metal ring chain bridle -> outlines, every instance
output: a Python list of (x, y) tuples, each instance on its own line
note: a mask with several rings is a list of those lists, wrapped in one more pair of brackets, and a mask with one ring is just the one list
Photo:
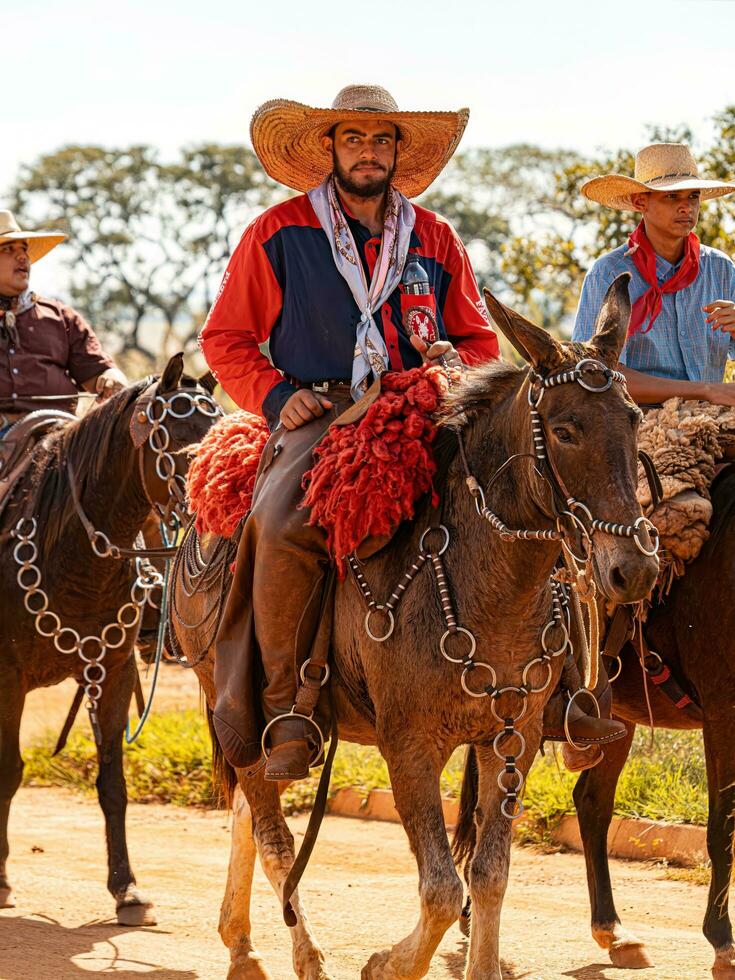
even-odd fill
[[(506, 794), (500, 806), (503, 815), (510, 819), (518, 819), (524, 810), (520, 795), (524, 782), (523, 772), (516, 766), (526, 749), (525, 737), (515, 726), (526, 716), (528, 706), (527, 697), (547, 691), (553, 676), (552, 660), (564, 654), (571, 645), (569, 603), (565, 585), (554, 580), (550, 582), (552, 598), (551, 618), (541, 633), (542, 653), (527, 663), (523, 670), (520, 684), (498, 687), (496, 671), (490, 664), (475, 659), (477, 644), (474, 634), (467, 628), (458, 624), (452, 602), (442, 557), (450, 544), (450, 534), (445, 525), (425, 529), (419, 543), (419, 556), (403, 576), (386, 603), (377, 602), (356, 558), (347, 559), (369, 608), (364, 623), (367, 634), (376, 642), (385, 642), (393, 633), (395, 622), (394, 611), (410, 583), (427, 561), (432, 564), (446, 629), (439, 640), (439, 648), (444, 659), (463, 668), (460, 678), (461, 688), (472, 698), (490, 697), (493, 717), (503, 726), (492, 741), (495, 755), (504, 765), (498, 776), (498, 786)], [(378, 634), (371, 629), (371, 617), (376, 613), (388, 616), (387, 628)], [(518, 698), (520, 705), (517, 711), (506, 710), (501, 714), (498, 707), (500, 699)], [(478, 689), (473, 689), (468, 678), (474, 671), (487, 673)], [(453, 651), (448, 647), (458, 636), (466, 646), (465, 652)], [(530, 676), (535, 667), (543, 670), (542, 681), (534, 686)], [(435, 533), (443, 536), (434, 548), (426, 546), (427, 537)], [(561, 630), (561, 641), (557, 647), (552, 647), (551, 630)], [(509, 753), (507, 743), (515, 735), (518, 741), (515, 751)]]
[(90, 717), (96, 743), (102, 744), (98, 718), (98, 707), (102, 694), (102, 685), (106, 677), (104, 661), (107, 651), (118, 649), (126, 642), (127, 632), (138, 626), (143, 606), (147, 604), (158, 609), (151, 597), (155, 588), (163, 586), (163, 577), (150, 563), (142, 559), (137, 560), (137, 574), (130, 591), (130, 600), (121, 606), (114, 621), (106, 625), (99, 634), (80, 637), (78, 631), (68, 626), (62, 626), (59, 616), (49, 608), (49, 596), (43, 588), (41, 571), (36, 563), (38, 552), (35, 540), (37, 525), (36, 518), (21, 518), (10, 535), (17, 539), (12, 556), (19, 568), (15, 579), (23, 593), (23, 603), (28, 613), (33, 616), (36, 631), (40, 636), (52, 640), (57, 651), (65, 655), (77, 654), (84, 663), (83, 676), (86, 704)]
[[(460, 436), (460, 453), (466, 473), (466, 485), (474, 499), (476, 510), (504, 540), (523, 540), (564, 541), (568, 536), (561, 526), (561, 517), (567, 517), (589, 542), (595, 532), (614, 536), (632, 538), (639, 551), (647, 556), (655, 556), (659, 549), (659, 536), (656, 527), (649, 519), (642, 515), (630, 526), (594, 518), (587, 506), (564, 491), (557, 473), (549, 456), (543, 424), (538, 407), (546, 390), (566, 383), (577, 383), (586, 390), (595, 393), (605, 392), (616, 382), (625, 386), (627, 380), (621, 372), (613, 370), (594, 358), (583, 358), (573, 367), (547, 378), (531, 370), (528, 394), (528, 402), (530, 409), (534, 458), (551, 470), (551, 485), (564, 502), (565, 508), (558, 517), (556, 530), (510, 529), (487, 505), (484, 491), (470, 469)], [(586, 373), (602, 374), (606, 381), (600, 386), (591, 385), (585, 378)], [(640, 533), (645, 528), (653, 545), (648, 549), (640, 538)], [(588, 528), (575, 511), (580, 510), (590, 523)], [(587, 560), (574, 555), (578, 563)]]

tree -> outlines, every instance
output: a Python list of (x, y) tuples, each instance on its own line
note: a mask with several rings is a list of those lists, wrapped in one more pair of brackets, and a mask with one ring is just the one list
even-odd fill
[[(192, 344), (221, 277), (237, 231), (242, 230), (252, 214), (282, 196), (282, 191), (264, 174), (251, 151), (241, 147), (202, 145), (182, 150), (179, 161), (160, 163), (156, 149), (144, 145), (112, 150), (94, 146), (71, 146), (45, 156), (21, 170), (14, 191), (14, 208), (28, 220), (64, 230), (69, 236), (66, 250), (71, 301), (86, 313), (100, 333), (116, 336), (121, 352), (135, 351), (152, 366), (176, 340), (177, 347)], [(158, 333), (155, 344), (143, 329)]]

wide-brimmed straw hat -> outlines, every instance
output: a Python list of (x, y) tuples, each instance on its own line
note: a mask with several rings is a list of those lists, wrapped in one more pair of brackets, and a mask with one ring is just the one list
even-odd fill
[(620, 210), (637, 210), (631, 200), (631, 195), (651, 191), (679, 191), (700, 189), (702, 201), (726, 195), (735, 191), (735, 183), (704, 179), (699, 176), (698, 167), (689, 147), (680, 143), (657, 143), (644, 148), (636, 155), (634, 177), (617, 174), (595, 177), (582, 185), (581, 191), (584, 196), (605, 206)]
[(329, 109), (316, 108), (294, 101), (279, 99), (269, 101), (257, 109), (251, 120), (250, 133), (254, 150), (267, 173), (278, 182), (303, 192), (319, 185), (332, 170), (332, 158), (324, 149), (321, 142), (335, 124), (364, 119), (366, 114), (398, 126), (401, 142), (392, 183), (407, 197), (416, 197), (428, 187), (443, 169), (456, 149), (469, 119), (469, 110), (420, 112), (400, 111), (393, 97), (382, 87), (375, 85), (352, 85), (342, 88)]
[(36, 262), (67, 237), (61, 233), (50, 231), (38, 231), (34, 232), (21, 229), (12, 213), (8, 210), (0, 210), (0, 245), (6, 242), (17, 240), (27, 241), (29, 258), (31, 263)]

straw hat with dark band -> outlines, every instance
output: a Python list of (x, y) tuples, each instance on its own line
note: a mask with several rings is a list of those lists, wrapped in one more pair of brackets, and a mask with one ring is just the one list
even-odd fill
[(395, 100), (385, 89), (375, 85), (351, 85), (342, 89), (329, 109), (319, 109), (293, 101), (278, 99), (269, 101), (257, 109), (252, 118), (250, 132), (253, 147), (266, 172), (278, 182), (303, 192), (319, 185), (332, 170), (332, 156), (325, 151), (321, 142), (335, 124), (364, 119), (367, 114), (398, 126), (401, 141), (393, 183), (407, 197), (416, 197), (430, 185), (449, 161), (461, 138), (469, 117), (469, 109), (461, 109), (455, 112), (400, 112)]
[(704, 179), (699, 177), (697, 164), (688, 146), (680, 143), (661, 143), (647, 146), (637, 154), (635, 162), (635, 177), (615, 174), (596, 177), (582, 185), (580, 192), (589, 199), (618, 210), (637, 210), (632, 203), (630, 195), (652, 191), (670, 191), (701, 190), (700, 200), (708, 200), (735, 192), (735, 183)]
[(0, 210), (0, 245), (14, 240), (28, 241), (28, 255), (31, 263), (36, 262), (67, 237), (60, 233), (49, 231), (40, 231), (34, 232), (22, 230), (11, 212), (7, 210)]

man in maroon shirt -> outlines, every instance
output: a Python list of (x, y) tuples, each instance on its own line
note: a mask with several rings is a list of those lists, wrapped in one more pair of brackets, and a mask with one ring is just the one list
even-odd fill
[[(96, 393), (102, 401), (126, 384), (126, 378), (101, 347), (91, 328), (80, 314), (60, 302), (39, 297), (29, 290), (31, 264), (41, 258), (65, 238), (62, 234), (51, 232), (30, 232), (21, 230), (10, 211), (0, 211), (0, 434), (24, 414), (42, 407), (73, 411), (76, 403), (74, 397), (80, 389)], [(59, 401), (47, 399), (58, 394)], [(34, 396), (44, 396), (42, 401), (34, 400)]]

